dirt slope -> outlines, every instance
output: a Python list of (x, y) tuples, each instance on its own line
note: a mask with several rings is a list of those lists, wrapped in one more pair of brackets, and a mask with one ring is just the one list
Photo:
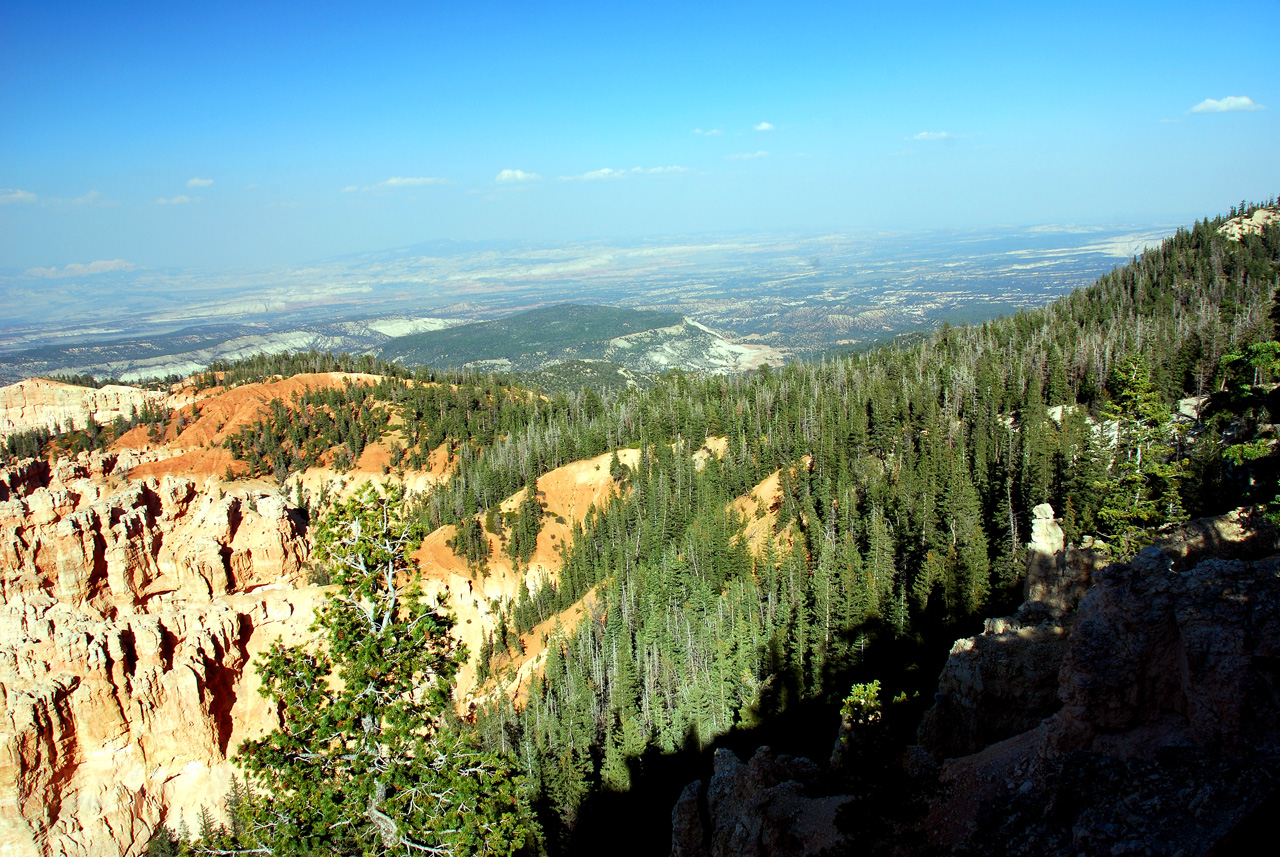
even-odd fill
[[(518, 598), (522, 584), (535, 591), (545, 579), (558, 579), (561, 547), (571, 535), (573, 525), (583, 519), (590, 507), (605, 505), (618, 490), (609, 473), (612, 452), (594, 458), (571, 463), (544, 475), (536, 484), (546, 511), (530, 565), (517, 571), (498, 537), (486, 532), (491, 551), (487, 577), (472, 571), (464, 559), (457, 557), (447, 543), (456, 534), (456, 527), (444, 526), (429, 535), (414, 556), (419, 565), (427, 594), (445, 593), (457, 618), (459, 635), (473, 656), (458, 676), (458, 696), (462, 705), (474, 699), (476, 668), (475, 657), (488, 634), (496, 627), (495, 603)], [(619, 450), (619, 460), (630, 467), (638, 463), (639, 450)], [(513, 511), (524, 497), (521, 491), (499, 504), (502, 511)]]

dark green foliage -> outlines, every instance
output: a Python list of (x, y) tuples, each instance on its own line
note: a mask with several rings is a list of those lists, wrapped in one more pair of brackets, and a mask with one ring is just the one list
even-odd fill
[(166, 826), (162, 825), (153, 832), (144, 853), (146, 857), (179, 857), (184, 851), (181, 840)]
[(512, 377), (516, 383), (550, 394), (559, 393), (570, 394), (585, 390), (593, 391), (600, 395), (615, 394), (634, 387), (646, 390), (654, 384), (654, 374), (627, 369), (617, 362), (594, 360), (567, 360), (530, 372), (514, 372)]
[(610, 476), (613, 481), (618, 484), (623, 484), (629, 481), (630, 475), (630, 469), (620, 461), (617, 450), (614, 450), (610, 464)]
[[(542, 675), (532, 682), (523, 709), (496, 703), (476, 724), (486, 748), (513, 753), (561, 824), (572, 825), (581, 802), (595, 788), (626, 789), (633, 761), (649, 746), (671, 751), (770, 716), (800, 699), (840, 700), (867, 641), (900, 639), (972, 618), (1018, 582), (1034, 504), (1051, 502), (1072, 539), (1101, 532), (1124, 539), (1135, 528), (1224, 510), (1251, 498), (1275, 497), (1274, 429), (1274, 295), (1280, 280), (1280, 230), (1231, 242), (1217, 232), (1220, 220), (1200, 223), (1053, 306), (969, 327), (951, 327), (852, 357), (731, 377), (668, 373), (643, 392), (527, 394), (496, 377), (454, 376), (454, 386), (391, 384), (367, 406), (399, 409), (407, 463), (423, 467), (427, 452), (445, 442), (457, 465), (449, 481), (410, 510), (422, 531), (458, 523), (462, 553), (501, 532), (513, 556), (527, 563), (542, 511), (531, 486), (553, 467), (627, 447), (641, 450), (635, 467), (609, 462), (618, 497), (585, 515), (564, 550), (560, 575), (500, 606), (501, 626), (485, 643), (480, 672), (501, 671), (514, 631), (525, 632), (594, 593), (581, 624), (552, 636)], [(782, 484), (777, 544), (759, 558), (748, 554), (744, 536), (760, 524), (728, 512), (732, 502), (777, 470)], [(1219, 389), (1217, 417), (1192, 441), (1174, 431), (1176, 399)], [(711, 433), (726, 438), (726, 452), (698, 469), (690, 453)], [(523, 489), (521, 511), (502, 522), (493, 508)]]
[(573, 304), (563, 304), (529, 311), (499, 320), (469, 324), (396, 338), (384, 344), (380, 357), (415, 366), (459, 367), (476, 361), (505, 359), (519, 364), (536, 356), (538, 365), (559, 358), (583, 357), (600, 358), (608, 342), (617, 337), (682, 323), (683, 315), (673, 313)]
[(91, 374), (57, 374), (47, 377), (50, 380), (69, 385), (99, 389), (108, 385), (122, 383), (116, 379), (111, 378), (97, 379)]
[(1203, 432), (1192, 449), (1188, 467), (1197, 497), (1220, 496), (1224, 493), (1239, 496), (1242, 502), (1269, 505), (1273, 518), (1280, 519), (1280, 452), (1275, 426), (1280, 413), (1280, 387), (1275, 382), (1280, 375), (1280, 341), (1270, 340), (1224, 356), (1222, 390), (1213, 396), (1203, 414), (1212, 430)]
[(1113, 368), (1108, 386), (1113, 397), (1104, 414), (1116, 426), (1118, 450), (1109, 477), (1095, 483), (1103, 498), (1098, 516), (1105, 535), (1125, 543), (1131, 541), (1139, 531), (1157, 524), (1178, 522), (1186, 518), (1179, 492), (1187, 461), (1178, 457), (1176, 447), (1180, 444), (1181, 432), (1174, 427), (1170, 411), (1153, 389), (1147, 364), (1141, 356), (1134, 356)]
[(198, 389), (221, 385), (229, 387), (245, 383), (263, 382), (281, 378), (288, 378), (299, 374), (340, 372), (372, 374), (392, 378), (407, 378), (413, 374), (397, 364), (379, 360), (370, 355), (359, 355), (323, 353), (313, 350), (306, 353), (281, 353), (270, 355), (264, 353), (232, 362), (216, 360), (208, 366), (205, 372), (194, 377)]
[(55, 433), (47, 428), (37, 428), (8, 435), (0, 449), (0, 462), (5, 464), (26, 458), (41, 458), (55, 437)]
[(473, 568), (487, 574), (487, 564), (490, 553), (490, 544), (479, 521), (473, 517), (467, 517), (459, 524), (455, 536), (447, 543), (456, 555), (466, 559)]
[[(795, 364), (745, 377), (692, 378), (672, 372), (646, 393), (622, 393), (600, 419), (615, 448), (640, 442), (641, 458), (622, 497), (588, 515), (566, 550), (559, 582), (519, 595), (515, 624), (522, 631), (568, 607), (594, 587), (596, 610), (552, 645), (544, 671), (521, 712), (500, 705), (479, 726), (497, 745), (512, 746), (566, 824), (590, 789), (626, 787), (627, 763), (649, 745), (673, 751), (691, 737), (700, 742), (801, 699), (834, 695), (869, 635), (906, 635), (923, 623), (951, 623), (982, 612), (992, 593), (1017, 582), (1032, 506), (1051, 501), (1073, 536), (1180, 519), (1187, 507), (1202, 515), (1235, 505), (1238, 495), (1207, 492), (1183, 472), (1187, 449), (1174, 430), (1173, 400), (1213, 388), (1221, 355), (1268, 340), (1280, 249), (1272, 229), (1262, 238), (1231, 243), (1206, 222), (1053, 306), (970, 328), (948, 328), (913, 344), (819, 365)], [(778, 530), (792, 546), (754, 561), (741, 548), (744, 523), (724, 514), (730, 501), (779, 468), (783, 486)], [(729, 440), (725, 457), (696, 472), (681, 439), (701, 439), (712, 424)], [(555, 423), (526, 437), (525, 449), (592, 431), (594, 423), (568, 425), (554, 435)], [(520, 473), (538, 474), (559, 458), (526, 454)], [(1118, 496), (1138, 489), (1125, 512), (1142, 520), (1122, 521)], [(467, 467), (454, 477), (461, 484), (481, 471)]]
[(541, 530), (544, 511), (534, 484), (527, 487), (510, 527), (510, 535), (507, 545), (507, 551), (514, 563), (528, 565), (534, 551), (538, 534)]
[[(404, 853), (515, 854), (536, 836), (523, 781), (503, 755), (481, 748), (473, 738), (444, 727), (445, 714), (452, 706), (451, 683), (465, 650), (447, 633), (452, 621), (442, 604), (425, 602), (414, 585), (404, 583), (409, 567), (407, 552), (422, 536), (400, 513), (403, 498), (394, 494), (383, 500), (367, 488), (331, 511), (316, 536), (318, 561), (328, 566), (339, 590), (320, 610), (315, 626), (326, 642), (319, 650), (276, 643), (260, 662), (264, 694), (280, 704), (285, 727), (264, 738), (243, 743), (236, 758), (250, 775), (254, 791), (243, 797), (244, 810), (236, 813), (240, 848), (265, 848), (269, 854), (400, 854)], [(207, 842), (222, 832), (210, 830), (200, 837)]]
[(378, 403), (392, 399), (393, 391), (401, 388), (400, 382), (385, 378), (377, 384), (346, 383), (342, 388), (310, 389), (293, 396), (288, 406), (278, 399), (271, 400), (268, 414), (226, 439), (224, 444), (235, 456), (249, 465), (248, 476), (273, 475), (282, 483), (290, 474), (318, 465), (326, 454), (332, 463), (349, 466), (358, 460), (366, 445), (379, 441), (387, 430), (390, 410)]

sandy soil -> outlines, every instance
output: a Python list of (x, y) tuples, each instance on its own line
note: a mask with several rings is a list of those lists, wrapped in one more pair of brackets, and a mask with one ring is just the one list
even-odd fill
[[(612, 453), (560, 467), (541, 477), (536, 484), (546, 511), (529, 567), (516, 570), (498, 537), (485, 531), (491, 547), (487, 576), (475, 573), (447, 546), (457, 528), (445, 525), (430, 534), (414, 555), (428, 594), (445, 594), (458, 620), (457, 631), (473, 657), (497, 623), (493, 603), (517, 599), (522, 586), (536, 591), (545, 579), (558, 579), (562, 546), (571, 536), (573, 526), (584, 518), (592, 505), (601, 506), (617, 493), (609, 472)], [(476, 699), (474, 656), (461, 671), (458, 678), (460, 707)], [(519, 675), (528, 678), (527, 663), (540, 648), (526, 639), (526, 654), (515, 666)], [(619, 459), (630, 467), (639, 461), (639, 450), (618, 450)], [(499, 504), (502, 511), (514, 511), (524, 496), (519, 491)]]
[(553, 643), (559, 634), (576, 628), (584, 616), (598, 608), (597, 588), (591, 588), (583, 598), (565, 610), (548, 618), (520, 637), (524, 652), (514, 655), (509, 661), (495, 662), (494, 669), (502, 678), (492, 678), (476, 691), (476, 696), (467, 703), (470, 710), (480, 707), (484, 702), (502, 695), (509, 695), (518, 708), (525, 703), (532, 678), (544, 675), (548, 647)]
[(749, 494), (739, 498), (733, 502), (732, 506), (745, 520), (747, 545), (753, 554), (760, 555), (764, 553), (769, 543), (774, 540), (774, 534), (782, 501), (780, 469), (769, 476), (755, 487)]
[[(112, 449), (158, 450), (168, 447), (175, 455), (141, 465), (130, 472), (130, 478), (160, 477), (167, 474), (184, 475), (199, 478), (211, 476), (223, 477), (229, 466), (238, 479), (247, 471), (221, 444), (227, 438), (267, 413), (270, 403), (277, 399), (285, 402), (308, 389), (323, 389), (340, 387), (347, 383), (370, 384), (379, 381), (377, 376), (352, 373), (322, 373), (299, 375), (273, 382), (248, 384), (230, 389), (214, 388), (196, 392), (193, 387), (184, 387), (169, 397), (172, 404), (183, 401), (159, 443), (153, 443), (148, 436), (148, 427), (135, 427), (113, 443)], [(380, 474), (388, 451), (375, 446), (367, 450), (356, 471)], [(179, 434), (176, 416), (181, 416), (185, 425)]]
[(728, 440), (724, 437), (708, 437), (702, 448), (693, 453), (693, 458), (696, 469), (701, 470), (712, 455), (722, 459), (728, 447)]

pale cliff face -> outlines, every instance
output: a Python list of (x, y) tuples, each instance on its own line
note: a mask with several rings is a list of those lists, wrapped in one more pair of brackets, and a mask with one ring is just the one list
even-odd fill
[(165, 402), (169, 398), (168, 394), (125, 386), (108, 385), (98, 389), (77, 386), (41, 379), (30, 379), (0, 388), (0, 437), (37, 428), (53, 428), (55, 423), (65, 429), (84, 428), (90, 414), (100, 424), (111, 423), (117, 416), (128, 418), (134, 408), (141, 409), (145, 404)]
[(227, 495), (215, 479), (200, 485), (179, 476), (130, 482), (120, 478), (139, 458), (127, 450), (119, 455), (98, 453), (53, 465), (31, 461), (0, 474), (0, 676), (0, 855), (105, 855), (140, 853), (157, 823), (197, 825), (201, 806), (218, 816), (235, 767), (228, 760), (243, 739), (260, 735), (279, 724), (273, 705), (258, 695), (252, 658), (275, 638), (302, 639), (323, 592), (298, 586), (308, 547), (300, 518), (278, 498)]
[[(263, 735), (280, 724), (277, 708), (259, 695), (254, 659), (276, 639), (304, 643), (324, 590), (302, 584), (309, 543), (300, 515), (262, 482), (221, 482), (230, 458), (220, 440), (259, 417), (269, 402), (301, 390), (365, 379), (334, 374), (305, 376), (217, 391), (179, 390), (164, 401), (171, 408), (187, 406), (187, 429), (143, 442), (140, 428), (115, 441), (112, 450), (51, 463), (30, 461), (0, 471), (0, 775), (0, 855), (139, 855), (158, 824), (198, 829), (201, 808), (221, 819), (235, 766), (229, 761), (243, 740)], [(591, 597), (525, 635), (522, 653), (505, 665), (501, 676), (477, 687), (475, 657), (500, 618), (495, 606), (558, 576), (562, 547), (592, 505), (603, 506), (616, 494), (608, 454), (545, 473), (536, 483), (546, 512), (529, 567), (516, 568), (493, 535), (488, 577), (475, 573), (446, 545), (452, 526), (432, 533), (415, 553), (427, 595), (444, 594), (457, 620), (454, 632), (472, 653), (457, 682), (460, 710), (499, 693), (519, 697), (546, 658), (543, 638), (558, 626), (571, 627), (593, 603)], [(345, 496), (366, 482), (402, 481), (410, 490), (427, 490), (448, 475), (446, 448), (437, 449), (430, 469), (404, 475), (385, 473), (386, 448), (374, 444), (348, 474), (318, 468), (293, 477), (313, 495)], [(693, 454), (696, 463), (724, 450), (722, 439)], [(635, 466), (637, 450), (619, 450), (620, 461)], [(514, 510), (524, 495), (520, 491), (501, 505)], [(38, 407), (26, 416), (40, 424)]]

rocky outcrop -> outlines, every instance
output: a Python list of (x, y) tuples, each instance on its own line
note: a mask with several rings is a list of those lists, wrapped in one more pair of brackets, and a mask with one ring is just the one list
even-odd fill
[[(1057, 681), (1061, 709), (1034, 728), (946, 764), (941, 775), (942, 790), (923, 826), (936, 849), (947, 853), (1047, 855), (1104, 854), (1205, 854), (1236, 827), (1274, 790), (1280, 769), (1280, 556), (1276, 556), (1276, 529), (1261, 516), (1244, 510), (1171, 530), (1129, 562), (1111, 564), (1093, 573), (1093, 583), (1077, 608)], [(990, 695), (979, 702), (993, 715), (1003, 698)]]
[(746, 765), (731, 750), (718, 749), (714, 758), (714, 774), (705, 789), (701, 780), (688, 785), (673, 810), (672, 857), (798, 857), (818, 854), (827, 849), (847, 849), (850, 844), (837, 829), (836, 819), (841, 806), (850, 799), (846, 796), (809, 797), (807, 791), (819, 777), (818, 765), (806, 758), (774, 754), (769, 747), (761, 747)]
[(918, 735), (919, 744), (938, 759), (962, 756), (1030, 729), (1059, 709), (1058, 673), (1066, 654), (1077, 607), (1096, 571), (1105, 565), (1105, 555), (1089, 540), (1080, 548), (1064, 546), (1064, 535), (1047, 503), (1035, 508), (1032, 538), (1029, 548), (1025, 601), (1014, 616), (987, 620), (982, 635), (956, 641), (941, 676), (934, 706), (924, 717)]
[(159, 822), (195, 824), (202, 806), (218, 816), (234, 769), (227, 760), (240, 742), (277, 726), (276, 709), (259, 695), (251, 658), (276, 638), (301, 639), (322, 592), (297, 586), (307, 549), (301, 518), (279, 498), (251, 493), (224, 495), (215, 480), (202, 485), (177, 477), (131, 482), (120, 478), (134, 462), (129, 455), (96, 454), (56, 463), (28, 462), (0, 473), (0, 668), (0, 855), (138, 855)]
[[(1097, 575), (1097, 582), (1080, 607), (1078, 621), (1060, 675), (1061, 710), (1047, 725), (1044, 747), (1049, 756), (1081, 749), (1118, 757), (1147, 756), (1165, 746), (1214, 747), (1236, 757), (1264, 746), (1280, 747), (1280, 557), (1253, 560), (1216, 557), (1186, 564), (1179, 572), (1177, 558), (1159, 544), (1145, 549), (1132, 562), (1113, 564)], [(1275, 548), (1275, 529), (1265, 526), (1232, 543), (1233, 553), (1270, 552)], [(1238, 520), (1227, 522), (1243, 531)]]
[(1280, 801), (1280, 565), (1276, 527), (1247, 509), (1166, 531), (1132, 561), (1106, 564), (1092, 546), (1080, 549), (1066, 545), (1048, 507), (1038, 508), (1024, 604), (1015, 616), (989, 622), (983, 635), (958, 642), (944, 671), (939, 699), (920, 730), (921, 739), (936, 756), (953, 755), (940, 768), (922, 747), (907, 748), (895, 765), (884, 758), (818, 777), (812, 763), (787, 761), (779, 774), (769, 753), (745, 766), (720, 750), (711, 787), (690, 784), (673, 812), (673, 854), (682, 856), (781, 853), (849, 853), (989, 855), (1083, 855), (1236, 853), (1258, 844), (1249, 827), (1269, 834), (1270, 816)]
[(42, 379), (30, 379), (0, 388), (0, 437), (37, 428), (84, 428), (90, 415), (100, 424), (111, 423), (117, 416), (128, 418), (135, 409), (141, 409), (145, 404), (163, 402), (167, 397), (166, 393), (119, 385), (106, 385), (98, 389), (71, 385)]
[(1249, 217), (1239, 216), (1230, 218), (1219, 228), (1219, 232), (1230, 239), (1240, 241), (1245, 236), (1251, 234), (1260, 234), (1269, 226), (1280, 222), (1280, 210), (1272, 208), (1258, 208)]

